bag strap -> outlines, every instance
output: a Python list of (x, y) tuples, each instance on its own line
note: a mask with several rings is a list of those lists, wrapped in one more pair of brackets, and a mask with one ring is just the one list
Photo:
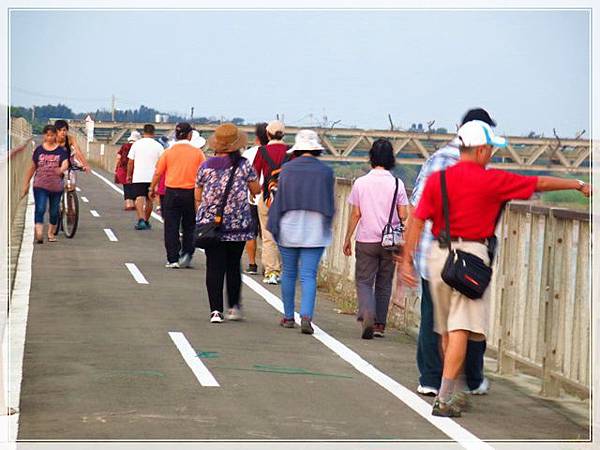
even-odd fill
[(440, 240), (445, 240), (447, 244), (450, 251), (451, 251), (450, 223), (449, 218), (449, 205), (447, 189), (446, 180), (446, 170), (440, 171), (442, 199), (443, 213), (445, 224), (444, 237), (440, 236)]
[(215, 217), (215, 221), (218, 225), (222, 222), (223, 212), (228, 198), (231, 190), (234, 178), (235, 171), (237, 170), (239, 164), (239, 160), (233, 164), (230, 173), (228, 181), (220, 204), (217, 210)]
[(396, 205), (399, 183), (398, 178), (394, 177), (395, 179), (395, 189), (392, 204), (390, 210), (388, 221), (388, 225), (391, 225), (393, 217), (394, 210)]
[(269, 167), (270, 170), (269, 175), (270, 177), (271, 172), (277, 169), (278, 167), (268, 153), (266, 146), (260, 146), (259, 149), (263, 158), (266, 162)]

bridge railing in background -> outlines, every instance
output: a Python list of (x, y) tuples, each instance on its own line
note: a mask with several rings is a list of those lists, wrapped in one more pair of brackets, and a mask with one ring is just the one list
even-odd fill
[[(537, 207), (522, 203), (510, 203), (498, 228), (501, 244), (495, 263), (491, 305), (490, 334), (488, 338), (488, 348), (497, 355), (499, 373), (510, 374), (521, 369), (542, 379), (542, 394), (556, 397), (561, 387), (583, 396), (589, 396), (590, 340), (590, 319), (591, 311), (589, 289), (591, 264), (590, 253), (590, 222), (587, 214), (557, 208)], [(351, 313), (357, 308), (354, 279), (355, 258), (343, 255), (343, 243), (347, 221), (351, 209), (347, 202), (351, 187), (350, 180), (337, 179), (335, 192), (336, 212), (332, 245), (325, 252), (319, 273), (319, 285), (328, 291), (340, 306), (341, 312)], [(395, 283), (390, 311), (390, 322), (407, 331), (416, 331), (420, 318), (419, 292), (405, 289)], [(91, 163), (112, 173), (115, 167), (116, 155), (120, 146), (95, 142), (87, 144), (83, 134), (78, 134), (79, 144)]]
[[(487, 347), (498, 356), (498, 372), (509, 375), (520, 369), (542, 379), (542, 395), (557, 396), (561, 387), (582, 396), (588, 396), (590, 384), (590, 273), (591, 269), (590, 238), (590, 221), (587, 213), (555, 208), (533, 206), (528, 203), (510, 203), (496, 233), (502, 238), (495, 262), (491, 304), (490, 331)], [(352, 312), (356, 306), (354, 279), (355, 259), (343, 256), (343, 243), (347, 221), (351, 209), (347, 202), (351, 187), (349, 180), (337, 179), (336, 184), (336, 212), (333, 242), (324, 255), (320, 273), (320, 283), (341, 305), (343, 311)], [(404, 289), (395, 283), (389, 320), (398, 327), (414, 333), (418, 329), (420, 318), (420, 291)]]
[(7, 164), (10, 190), (8, 199), (9, 203), (9, 223), (12, 224), (15, 218), (18, 209), (21, 204), (21, 195), (24, 176), (26, 170), (31, 160), (32, 150), (32, 128), (25, 118), (11, 118), (9, 137), (9, 150), (7, 156), (2, 158), (2, 164)]

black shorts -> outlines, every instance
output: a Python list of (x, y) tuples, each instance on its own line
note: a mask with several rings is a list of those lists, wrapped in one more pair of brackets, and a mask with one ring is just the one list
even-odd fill
[(261, 234), (261, 230), (259, 217), (258, 212), (258, 207), (255, 205), (250, 204), (251, 215), (253, 224), (252, 223), (253, 228), (252, 229), (254, 233), (257, 237), (262, 235)]
[(133, 198), (142, 197), (148, 197), (149, 193), (150, 183), (132, 183), (131, 186), (131, 193), (133, 197)]
[(123, 184), (124, 198), (126, 200), (135, 200), (136, 197), (134, 192), (133, 191), (133, 185), (131, 184)]

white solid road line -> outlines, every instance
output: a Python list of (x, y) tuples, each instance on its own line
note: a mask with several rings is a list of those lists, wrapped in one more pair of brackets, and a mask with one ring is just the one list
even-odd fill
[(125, 263), (126, 268), (127, 268), (137, 283), (142, 284), (149, 284), (149, 283), (144, 276), (137, 266), (133, 263)]
[(118, 240), (117, 238), (111, 229), (107, 228), (105, 228), (103, 229), (108, 238), (111, 242), (117, 242)]
[[(493, 449), (490, 445), (481, 440), (451, 419), (432, 416), (430, 404), (422, 399), (416, 394), (387, 375), (379, 370), (348, 347), (328, 334), (313, 323), (314, 332), (313, 336), (357, 370), (385, 389), (430, 423), (454, 440), (463, 447), (470, 450)], [(249, 276), (242, 275), (243, 282), (258, 294), (269, 304), (283, 315), (283, 301)], [(300, 315), (295, 312), (295, 322), (300, 325)]]
[(202, 386), (209, 387), (219, 387), (220, 385), (198, 356), (196, 352), (186, 338), (182, 332), (168, 332), (169, 335), (181, 354), (184, 360), (190, 368)]
[(85, 203), (89, 203), (89, 201), (85, 196), (81, 196), (82, 201)]
[(100, 217), (100, 214), (95, 210), (90, 210), (91, 215), (94, 217)]
[[(352, 350), (313, 324), (315, 332), (313, 336), (352, 366), (396, 397), (426, 420), (454, 440), (463, 447), (470, 450), (492, 449), (492, 447), (449, 418), (436, 417), (431, 415), (431, 405), (416, 394), (373, 366)], [(281, 299), (273, 294), (253, 279), (246, 275), (242, 275), (243, 282), (258, 294), (274, 308), (283, 314), (283, 305)], [(116, 191), (123, 195), (123, 191), (102, 175), (92, 170), (95, 175)], [(153, 217), (161, 222), (164, 222), (157, 214), (153, 213)], [(295, 319), (299, 324), (300, 318), (296, 312)]]
[[(34, 205), (33, 194), (30, 190), (27, 203), (21, 247), (19, 253), (12, 294), (10, 307), (4, 336), (2, 362), (6, 374), (5, 399), (7, 405), (16, 408), (20, 407), (20, 399), (24, 351), (29, 305), (29, 299), (31, 283), (34, 230), (33, 218), (34, 212)], [(11, 416), (0, 415), (0, 442), (15, 442), (18, 434), (19, 413)]]

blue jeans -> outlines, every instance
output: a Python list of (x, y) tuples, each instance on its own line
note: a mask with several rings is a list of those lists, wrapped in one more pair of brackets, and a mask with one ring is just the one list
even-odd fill
[(296, 282), (298, 275), (298, 267), (299, 267), (301, 287), (302, 289), (300, 314), (303, 317), (308, 317), (312, 319), (315, 305), (317, 284), (316, 282), (318, 266), (319, 262), (324, 251), (324, 247), (303, 248), (299, 247), (284, 247), (280, 246), (279, 249), (281, 254), (282, 266), (281, 289), (284, 307), (284, 317), (288, 319), (294, 319), (295, 296)]
[[(428, 281), (422, 278), (421, 317), (417, 346), (417, 364), (420, 374), (419, 381), (420, 385), (439, 389), (441, 384), (443, 362), (440, 355), (439, 335), (433, 331), (434, 322), (432, 301)], [(464, 368), (467, 385), (471, 390), (477, 389), (483, 381), (483, 365), (486, 342), (468, 340), (467, 351)]]
[(41, 188), (34, 187), (33, 189), (35, 204), (35, 223), (40, 224), (44, 224), (44, 218), (47, 203), (49, 202), (49, 222), (53, 225), (57, 225), (58, 221), (59, 208), (62, 192), (54, 192)]

